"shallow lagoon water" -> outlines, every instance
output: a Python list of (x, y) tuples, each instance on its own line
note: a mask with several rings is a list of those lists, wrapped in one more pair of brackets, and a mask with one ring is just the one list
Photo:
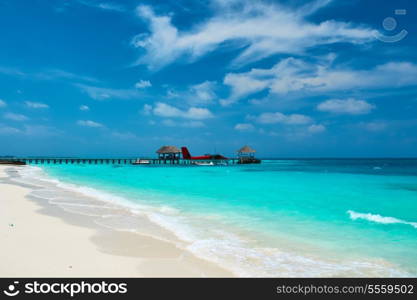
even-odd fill
[[(259, 165), (237, 165), (212, 167), (170, 166), (136, 166), (124, 165), (120, 167), (109, 165), (42, 165), (42, 170), (25, 175), (35, 180), (46, 177), (57, 179), (63, 194), (60, 201), (74, 212), (82, 212), (105, 216), (110, 204), (127, 208), (118, 210), (123, 214), (116, 216), (114, 212), (101, 220), (104, 225), (124, 230), (139, 231), (143, 226), (149, 232), (175, 241), (198, 256), (218, 263), (241, 276), (417, 276), (417, 160), (393, 159), (344, 159), (316, 160), (268, 160)], [(69, 196), (65, 189), (75, 191), (91, 198), (92, 203), (88, 208), (78, 200), (68, 204)], [(166, 233), (137, 221), (143, 216), (171, 234)], [(46, 188), (38, 196), (50, 196)], [(103, 207), (97, 207), (97, 198)], [(130, 215), (123, 215), (127, 209)]]

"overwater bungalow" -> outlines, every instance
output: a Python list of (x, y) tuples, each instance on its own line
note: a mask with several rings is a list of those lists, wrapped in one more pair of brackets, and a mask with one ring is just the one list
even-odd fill
[(181, 150), (174, 146), (162, 146), (161, 148), (156, 151), (156, 152), (158, 155), (158, 159), (166, 163), (166, 161), (177, 162), (180, 160)]
[(249, 146), (245, 145), (237, 151), (238, 159), (238, 164), (246, 164), (259, 163), (262, 161), (254, 157), (255, 156), (256, 150), (255, 150)]

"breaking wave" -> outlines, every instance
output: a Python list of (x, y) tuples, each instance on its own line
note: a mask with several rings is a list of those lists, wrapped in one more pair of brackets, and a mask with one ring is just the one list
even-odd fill
[(401, 224), (408, 225), (412, 226), (417, 229), (417, 222), (410, 222), (392, 217), (388, 217), (382, 216), (378, 214), (365, 213), (361, 213), (350, 210), (347, 211), (347, 212), (352, 220), (362, 219), (365, 220), (377, 223), (386, 224)]

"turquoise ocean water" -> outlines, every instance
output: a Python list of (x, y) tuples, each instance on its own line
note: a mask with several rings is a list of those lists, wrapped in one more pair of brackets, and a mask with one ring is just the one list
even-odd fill
[(146, 214), (148, 219), (171, 233), (182, 242), (182, 246), (197, 255), (220, 264), (240, 276), (417, 276), (417, 160), (407, 159), (316, 159), (312, 160), (264, 160), (261, 165), (201, 166), (168, 166), (52, 165), (42, 166), (42, 172), (49, 176), (102, 200), (117, 202), (122, 206), (130, 207), (129, 221), (124, 224), (130, 230), (140, 229), (140, 224), (134, 222), (135, 214)]

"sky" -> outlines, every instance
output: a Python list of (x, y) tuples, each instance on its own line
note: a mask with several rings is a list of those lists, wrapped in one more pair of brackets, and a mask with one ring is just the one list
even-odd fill
[(417, 157), (417, 1), (401, 0), (288, 0), (284, 1), (214, 0), (116, 1), (108, 0), (0, 0), (0, 155), (97, 156), (153, 156), (161, 145), (188, 146), (192, 154), (218, 153), (233, 156), (238, 148), (247, 144), (256, 149), (259, 157)]

